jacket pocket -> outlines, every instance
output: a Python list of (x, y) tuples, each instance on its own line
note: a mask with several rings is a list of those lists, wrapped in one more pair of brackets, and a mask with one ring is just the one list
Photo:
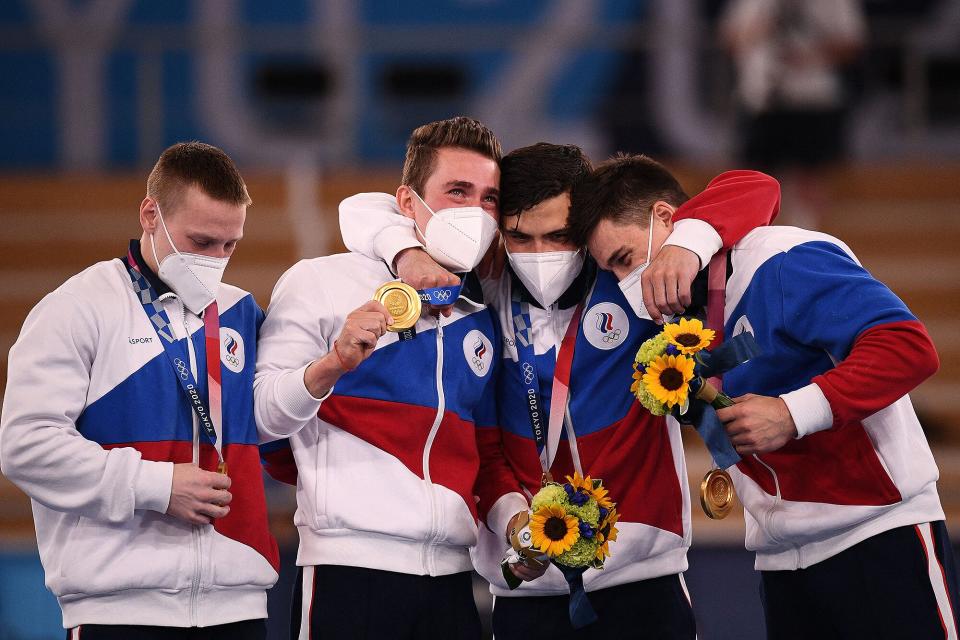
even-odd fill
[(69, 536), (62, 558), (59, 579), (50, 583), (50, 588), (58, 596), (73, 594), (102, 594), (131, 589), (162, 589), (177, 590), (188, 588), (193, 573), (194, 551), (191, 525), (151, 511), (146, 511), (126, 523), (110, 524), (81, 517)]

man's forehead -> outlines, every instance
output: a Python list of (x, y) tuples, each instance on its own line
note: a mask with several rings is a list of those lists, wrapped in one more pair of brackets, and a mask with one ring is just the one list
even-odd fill
[(549, 233), (567, 228), (570, 204), (569, 193), (565, 192), (540, 202), (516, 216), (504, 216), (504, 227), (510, 229), (529, 234), (538, 233)]
[(456, 186), (450, 183), (466, 183), (460, 186), (470, 186), (482, 190), (496, 190), (499, 186), (499, 168), (496, 161), (477, 152), (465, 149), (447, 147), (439, 149), (433, 171), (427, 182), (432, 186)]

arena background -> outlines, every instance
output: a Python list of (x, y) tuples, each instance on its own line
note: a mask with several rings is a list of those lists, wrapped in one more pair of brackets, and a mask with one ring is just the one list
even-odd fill
[[(596, 160), (618, 150), (646, 153), (667, 162), (690, 192), (698, 190), (717, 172), (738, 166), (734, 68), (716, 33), (723, 0), (166, 0), (0, 0), (0, 352), (7, 353), (28, 310), (47, 292), (95, 261), (120, 255), (128, 238), (140, 235), (137, 214), (148, 170), (164, 147), (195, 138), (219, 145), (238, 161), (254, 200), (243, 239), (225, 279), (252, 291), (265, 308), (275, 279), (298, 258), (341, 251), (336, 203), (356, 191), (396, 190), (407, 133), (417, 124), (462, 113), (481, 118), (500, 135), (506, 150), (541, 140), (581, 144)], [(960, 504), (960, 205), (960, 3), (956, 0), (873, 0), (862, 3), (870, 27), (866, 46), (844, 71), (849, 119), (846, 158), (824, 175), (821, 210), (801, 215), (790, 208), (805, 197), (802, 187), (785, 195), (784, 220), (801, 221), (845, 239), (869, 270), (889, 284), (927, 325), (939, 349), (942, 369), (912, 395), (941, 469), (940, 491), (955, 537)], [(694, 542), (687, 577), (703, 639), (761, 638), (763, 629), (752, 557), (742, 549), (743, 523), (739, 511), (722, 522), (708, 521), (695, 505)], [(28, 499), (0, 476), (0, 640), (62, 639), (59, 608), (43, 584)], [(285, 638), (295, 538), (292, 491), (268, 480), (272, 527), (284, 550), (284, 573), (271, 594), (271, 638)], [(691, 485), (697, 488), (708, 459), (696, 436), (688, 439)], [(476, 598), (486, 620), (491, 603), (479, 581)], [(611, 394), (630, 382), (610, 380)]]

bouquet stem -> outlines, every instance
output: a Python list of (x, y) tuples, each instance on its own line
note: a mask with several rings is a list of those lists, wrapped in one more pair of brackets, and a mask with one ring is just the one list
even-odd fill
[(721, 392), (707, 380), (702, 380), (702, 384), (695, 397), (708, 403), (716, 409), (719, 409), (733, 406), (734, 402), (729, 396)]

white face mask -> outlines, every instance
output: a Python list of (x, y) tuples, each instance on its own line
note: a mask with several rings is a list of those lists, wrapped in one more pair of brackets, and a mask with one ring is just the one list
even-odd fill
[[(653, 220), (651, 217), (648, 234), (647, 260), (642, 264), (622, 279), (619, 283), (620, 288), (635, 314), (641, 319), (648, 320), (652, 320), (643, 300), (643, 296), (641, 280), (641, 275), (649, 266), (651, 261), (653, 234)], [(668, 321), (666, 315), (663, 320)]]
[(159, 264), (158, 277), (169, 286), (172, 291), (178, 295), (186, 308), (198, 315), (214, 300), (229, 258), (219, 258), (189, 253), (182, 253), (176, 248), (166, 227), (159, 205), (156, 204), (157, 212), (161, 225), (173, 251), (161, 261), (158, 258), (153, 234), (150, 235), (151, 245), (155, 259)]
[(435, 261), (444, 267), (455, 272), (468, 272), (479, 264), (489, 247), (497, 232), (497, 221), (481, 207), (470, 207), (448, 208), (434, 212), (412, 188), (410, 190), (431, 214), (431, 218), (422, 232), (417, 228), (423, 238), (425, 250)]
[(545, 308), (553, 305), (570, 286), (582, 270), (585, 256), (583, 251), (560, 251), (537, 253), (512, 253), (508, 249), (507, 253), (509, 261), (515, 273), (531, 295)]

